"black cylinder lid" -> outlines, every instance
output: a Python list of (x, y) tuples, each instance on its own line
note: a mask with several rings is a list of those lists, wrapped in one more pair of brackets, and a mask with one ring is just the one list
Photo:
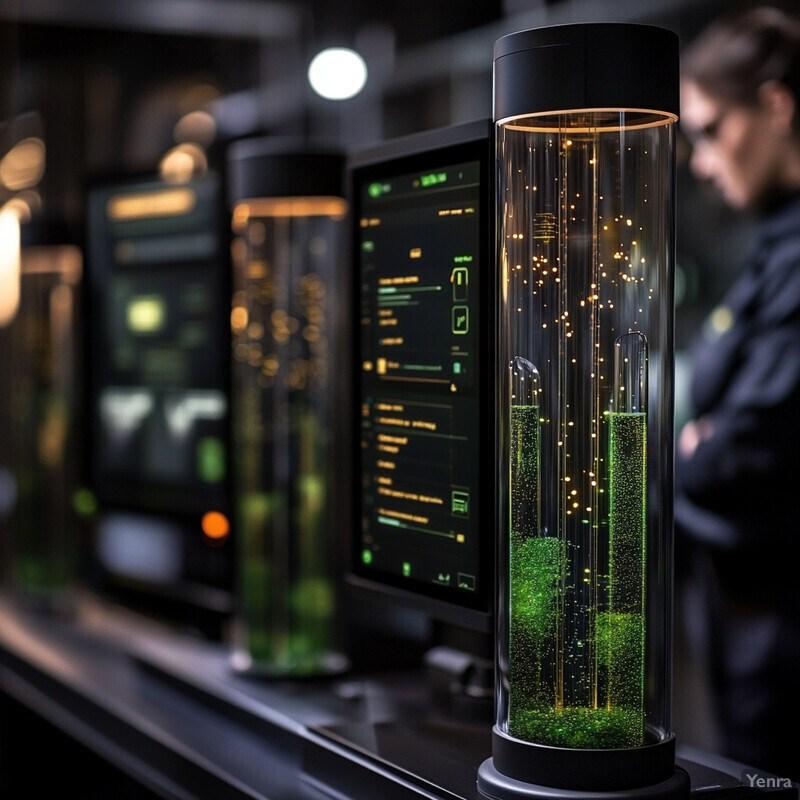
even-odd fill
[(494, 120), (522, 115), (565, 110), (595, 108), (617, 109), (630, 108), (655, 110), (679, 115), (679, 44), (677, 35), (667, 29), (646, 25), (622, 23), (586, 23), (545, 27), (508, 34), (496, 41), (494, 53)]
[(269, 138), (255, 138), (236, 141), (230, 147), (227, 154), (228, 172), (228, 199), (231, 206), (244, 199), (316, 196), (344, 196), (344, 155), (333, 150), (288, 140)]

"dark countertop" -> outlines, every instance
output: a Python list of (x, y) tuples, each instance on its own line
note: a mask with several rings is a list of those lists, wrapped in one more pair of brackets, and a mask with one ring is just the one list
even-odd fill
[[(181, 799), (263, 798), (270, 800), (316, 800), (333, 797), (355, 800), (473, 800), (478, 765), (491, 754), (491, 720), (436, 707), (421, 671), (366, 676), (349, 674), (323, 680), (270, 681), (242, 676), (230, 668), (228, 647), (196, 638), (90, 595), (78, 595), (70, 614), (46, 614), (27, 609), (7, 596), (0, 597), (0, 689), (160, 796)], [(679, 747), (679, 763), (691, 773), (694, 794), (727, 799), (755, 794), (740, 783), (743, 766), (712, 755)]]

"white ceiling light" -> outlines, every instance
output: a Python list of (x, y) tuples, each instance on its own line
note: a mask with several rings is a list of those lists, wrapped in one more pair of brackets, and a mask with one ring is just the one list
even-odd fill
[(308, 68), (308, 79), (315, 92), (324, 98), (334, 100), (342, 100), (350, 98), (358, 94), (366, 83), (367, 75), (367, 67), (362, 57), (356, 52), (350, 49), (337, 47), (324, 49), (313, 58)]

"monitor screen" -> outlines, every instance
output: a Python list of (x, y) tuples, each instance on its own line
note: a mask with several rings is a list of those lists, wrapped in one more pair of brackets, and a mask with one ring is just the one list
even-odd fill
[(164, 607), (174, 601), (175, 611), (197, 621), (196, 609), (209, 609), (209, 625), (217, 637), (217, 619), (231, 612), (234, 547), (231, 534), (229, 402), (230, 362), (230, 287), (227, 224), (219, 175), (210, 173), (180, 184), (166, 183), (154, 177), (97, 183), (90, 187), (87, 199), (87, 238), (89, 306), (89, 471), (99, 507), (94, 548), (99, 570), (92, 572), (106, 589), (132, 591), (125, 599), (137, 602), (147, 594)]
[(94, 423), (92, 455), (93, 482), (102, 504), (164, 512), (195, 513), (214, 507), (222, 511), (227, 501), (228, 328), (227, 267), (222, 257), (219, 181), (213, 174), (180, 186), (154, 183), (117, 184), (92, 190), (89, 200), (89, 230), (92, 325), (91, 373)]
[(355, 351), (356, 482), (353, 569), (356, 581), (410, 600), (435, 615), (484, 627), (489, 614), (494, 574), (493, 386), (491, 362), (492, 214), (489, 123), (477, 123), (414, 137), (364, 156), (351, 167), (357, 275), (353, 310), (358, 320)]

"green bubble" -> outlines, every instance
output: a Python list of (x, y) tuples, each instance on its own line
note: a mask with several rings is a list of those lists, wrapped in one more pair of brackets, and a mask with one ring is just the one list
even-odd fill
[(209, 436), (200, 439), (197, 445), (196, 454), (198, 475), (205, 483), (219, 483), (224, 479), (226, 472), (226, 460), (224, 443), (218, 438)]
[(74, 492), (72, 500), (73, 509), (79, 516), (86, 517), (92, 517), (98, 512), (98, 503), (96, 497), (92, 491), (87, 488), (80, 488)]

